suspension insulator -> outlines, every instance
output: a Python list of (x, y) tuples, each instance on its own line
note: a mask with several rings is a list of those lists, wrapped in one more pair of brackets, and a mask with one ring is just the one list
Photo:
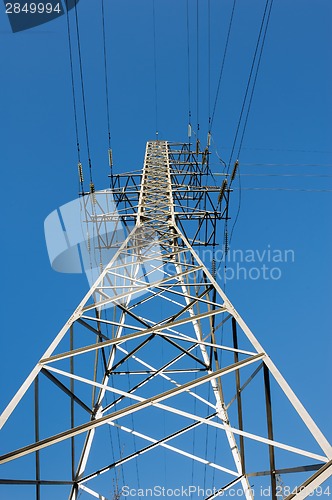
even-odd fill
[(210, 147), (211, 143), (211, 134), (212, 133), (208, 132), (207, 139), (207, 146)]
[(231, 177), (231, 183), (234, 180), (236, 175), (239, 164), (239, 162), (237, 159), (234, 165)]
[(214, 258), (213, 257), (212, 264), (212, 275), (214, 279), (216, 276), (216, 262)]
[(228, 232), (226, 228), (225, 235), (225, 255), (227, 255), (229, 250), (229, 245)]
[(112, 149), (110, 149), (108, 150), (109, 162), (109, 166), (112, 167), (113, 165)]
[(90, 254), (91, 246), (91, 245), (89, 233), (87, 233), (87, 249)]
[(222, 201), (224, 194), (226, 190), (227, 184), (227, 179), (224, 179), (219, 193), (218, 199), (218, 203), (220, 203)]
[(96, 202), (95, 187), (93, 182), (91, 182), (90, 185), (90, 193), (92, 196), (92, 200), (95, 205)]
[(200, 142), (198, 138), (196, 141), (196, 155), (200, 154), (199, 153), (200, 146)]
[(83, 170), (82, 163), (80, 162), (78, 162), (78, 170), (80, 183), (82, 184), (84, 180), (83, 174)]
[(202, 164), (204, 165), (207, 161), (208, 156), (209, 152), (209, 151), (208, 147), (206, 147), (202, 155)]
[(188, 125), (188, 137), (191, 137), (192, 135), (192, 128), (190, 122)]

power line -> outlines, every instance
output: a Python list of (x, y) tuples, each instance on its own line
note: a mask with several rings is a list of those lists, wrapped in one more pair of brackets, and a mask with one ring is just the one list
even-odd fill
[[(307, 192), (332, 192), (332, 189), (318, 189), (292, 188), (272, 187), (241, 187), (241, 190), (245, 190), (266, 191), (282, 191)], [(236, 190), (240, 188), (232, 188)]]
[(240, 163), (244, 166), (264, 167), (268, 166), (269, 167), (317, 167), (332, 167), (332, 164), (317, 164), (311, 163), (313, 164), (303, 163), (253, 163)]
[[(269, 4), (269, 0), (266, 0), (265, 7), (261, 24), (251, 68), (244, 99), (236, 132), (229, 160), (228, 171), (230, 166), (237, 139), (238, 134), (249, 90), (253, 72), (263, 31), (265, 19), (267, 13), (267, 18), (264, 31), (257, 62), (253, 84), (252, 86), (243, 129), (237, 156), (238, 159), (240, 154), (248, 121), (250, 111), (260, 65), (268, 28), (273, 4), (273, 0)], [(233, 234), (240, 214), (242, 197), (241, 190), (241, 186), (240, 169), (238, 169), (239, 197), (238, 208), (231, 232), (230, 239), (230, 243), (232, 240)]]
[(258, 173), (260, 174), (254, 173), (244, 173), (246, 174), (242, 174), (242, 176), (255, 177), (304, 177), (308, 177), (313, 178), (311, 177), (323, 178), (321, 177), (327, 178), (331, 178), (332, 176), (331, 174), (319, 174), (297, 173), (293, 174), (285, 173), (263, 173), (265, 174)]
[(88, 157), (89, 170), (90, 180), (90, 190), (94, 189), (92, 175), (92, 168), (90, 151), (89, 138), (87, 118), (86, 104), (85, 95), (84, 82), (83, 73), (82, 60), (81, 49), (80, 38), (79, 27), (77, 7), (77, 3), (76, 2), (74, 7), (75, 13), (76, 25), (77, 41), (78, 47), (79, 65), (81, 85), (83, 107), (84, 121), (86, 140), (87, 151)]
[(196, 96), (197, 128), (196, 132), (197, 136), (197, 140), (199, 136), (199, 130), (200, 126), (199, 121), (199, 111), (200, 113), (199, 104), (200, 95), (199, 74), (200, 68), (199, 47), (199, 0), (196, 0), (196, 57), (197, 61), (196, 68), (196, 90), (197, 92)]
[(221, 64), (221, 66), (218, 83), (217, 88), (216, 95), (214, 103), (213, 110), (210, 122), (209, 131), (211, 132), (213, 122), (216, 110), (220, 89), (223, 72), (227, 53), (232, 26), (233, 22), (236, 0), (233, 0), (233, 3), (231, 15), (225, 46), (225, 47)]
[(252, 102), (256, 84), (257, 80), (258, 73), (261, 61), (263, 51), (265, 43), (267, 31), (269, 24), (272, 9), (273, 3), (274, 0), (271, 0), (271, 2), (269, 8), (268, 15), (266, 23), (262, 42), (261, 46), (257, 65), (253, 84), (251, 91), (251, 93), (249, 103), (247, 110), (245, 121), (240, 142), (239, 148), (237, 156), (239, 158), (240, 153), (242, 146), (247, 125), (248, 120)]
[[(243, 101), (236, 131), (229, 159), (228, 165), (228, 169), (229, 169), (233, 156), (238, 136), (243, 116), (248, 96), (254, 70), (258, 52), (259, 47), (263, 31), (266, 15), (268, 10), (269, 0), (266, 0), (266, 2), (263, 15), (257, 40), (253, 58), (249, 75), (248, 79), (245, 93)], [(257, 67), (256, 75), (255, 79), (256, 79), (259, 67)], [(261, 47), (261, 53), (263, 48)]]
[(155, 128), (156, 136), (158, 139), (158, 102), (157, 81), (157, 66), (156, 45), (156, 23), (155, 6), (155, 2), (156, 1), (152, 0), (153, 22), (153, 43), (154, 65), (154, 80), (155, 102)]
[(209, 125), (208, 127), (208, 131), (210, 131), (211, 121), (211, 0), (208, 0), (208, 24), (207, 28), (208, 32), (208, 121)]
[(65, 0), (66, 4), (66, 17), (67, 31), (69, 52), (70, 68), (71, 78), (72, 96), (73, 104), (74, 120), (76, 140), (77, 150), (78, 163), (79, 175), (79, 191), (84, 192), (84, 188), (83, 169), (81, 162), (80, 147), (78, 126), (77, 109), (74, 77), (73, 62), (72, 45), (70, 27), (69, 15), (68, 6), (68, 0)]
[[(301, 173), (302, 172), (298, 173), (249, 173), (241, 174), (242, 176), (253, 177), (295, 177), (300, 178), (298, 177), (323, 178), (331, 178), (332, 176), (331, 174)], [(218, 173), (211, 173), (211, 175), (216, 176), (223, 176), (224, 178), (224, 174)]]
[(102, 24), (103, 46), (104, 69), (105, 83), (106, 105), (107, 120), (108, 134), (108, 146), (110, 150), (111, 148), (111, 142), (110, 121), (110, 112), (109, 99), (109, 95), (108, 86), (109, 88), (108, 79), (107, 57), (106, 42), (105, 17), (104, 2), (104, 0), (101, 1), (102, 20)]
[[(300, 149), (280, 148), (272, 148), (252, 147), (246, 146), (241, 148), (244, 150), (248, 150), (267, 151), (290, 152), (314, 153), (325, 154), (332, 154), (332, 151), (311, 149), (312, 150), (304, 149)], [(231, 149), (231, 145), (225, 145), (224, 144), (223, 149)]]
[(188, 136), (191, 137), (191, 82), (191, 73), (190, 68), (191, 70), (190, 59), (190, 33), (189, 26), (190, 28), (189, 17), (189, 0), (186, 0), (186, 18), (187, 40), (187, 82), (188, 104)]

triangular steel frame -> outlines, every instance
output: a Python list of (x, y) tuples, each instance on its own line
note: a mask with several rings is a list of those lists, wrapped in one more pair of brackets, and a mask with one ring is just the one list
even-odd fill
[[(178, 208), (174, 201), (170, 145), (165, 141), (149, 141), (147, 145), (139, 193), (138, 205), (130, 207), (131, 213), (136, 208), (136, 224), (97, 280), (41, 358), (1, 416), (1, 429), (11, 416), (31, 386), (35, 385), (35, 441), (25, 446), (5, 453), (0, 457), (0, 465), (32, 454), (36, 459), (35, 477), (31, 479), (0, 479), (0, 484), (28, 484), (36, 487), (36, 500), (41, 498), (41, 486), (54, 487), (67, 484), (70, 489), (69, 500), (77, 499), (79, 491), (99, 499), (107, 498), (92, 488), (91, 482), (105, 473), (159, 449), (165, 449), (183, 458), (217, 470), (223, 479), (216, 492), (207, 497), (213, 498), (236, 485), (247, 500), (254, 498), (249, 478), (270, 476), (270, 498), (277, 500), (278, 475), (303, 472), (307, 477), (295, 490), (282, 497), (304, 499), (332, 474), (332, 449), (326, 439), (203, 262), (177, 223)], [(69, 397), (71, 402), (71, 426), (63, 431), (40, 438), (37, 424), (39, 403), (38, 381), (43, 374), (57, 389)], [(96, 431), (104, 425), (146, 441), (146, 445), (124, 456), (120, 451), (115, 461), (95, 469), (89, 460)], [(316, 444), (312, 451), (274, 438), (274, 422), (279, 416), (273, 409), (272, 383), (276, 386)], [(41, 477), (40, 463), (42, 450), (67, 440), (72, 441), (72, 469), (63, 482)], [(223, 435), (224, 448), (215, 462), (171, 442), (187, 433), (198, 432), (207, 426)], [(262, 377), (266, 424), (261, 433), (246, 431), (247, 410), (242, 396), (257, 377)], [(147, 423), (153, 410), (179, 419), (179, 425), (172, 433), (156, 437), (136, 428), (130, 428), (122, 423), (127, 415), (140, 415)], [(246, 442), (256, 443), (267, 449), (265, 469), (252, 469), (251, 456), (246, 450)], [(95, 360), (94, 375), (82, 374), (82, 367), (76, 370), (76, 361), (93, 353)], [(297, 465), (281, 464), (277, 455), (280, 450), (296, 457)], [(76, 389), (80, 385), (93, 392), (91, 404), (86, 403)], [(75, 438), (85, 436), (79, 459), (74, 458)], [(226, 401), (225, 388), (230, 380), (235, 390), (232, 400)], [(76, 406), (88, 415), (86, 420), (75, 421)], [(95, 336), (96, 342), (81, 341), (83, 331)], [(167, 346), (166, 360), (157, 355), (161, 344)], [(116, 382), (123, 373), (127, 376), (127, 387)], [(229, 412), (232, 407), (236, 408), (236, 421), (232, 423)], [(198, 401), (196, 414), (188, 403), (191, 399)], [(106, 402), (106, 394), (117, 395), (111, 404)], [(99, 362), (103, 365), (100, 374), (96, 367)], [(201, 412), (203, 406), (209, 411), (207, 415)], [(128, 364), (130, 374), (123, 368)], [(206, 396), (211, 389), (213, 397)], [(222, 460), (227, 455), (226, 465)]]

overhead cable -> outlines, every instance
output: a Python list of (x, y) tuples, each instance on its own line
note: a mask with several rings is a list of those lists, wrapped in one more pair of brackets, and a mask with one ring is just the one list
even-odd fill
[(209, 121), (209, 132), (211, 132), (212, 127), (218, 101), (221, 84), (224, 69), (226, 57), (228, 49), (231, 31), (232, 29), (234, 14), (235, 10), (236, 0), (233, 0), (233, 4), (232, 9), (231, 16), (228, 29), (226, 41), (223, 55), (221, 65), (218, 82), (216, 94), (213, 108), (212, 115)]
[(156, 25), (155, 4), (155, 0), (152, 0), (153, 25), (153, 49), (154, 71), (154, 81), (155, 103), (155, 127), (156, 137), (158, 140), (158, 98), (157, 77), (157, 62), (156, 41)]
[[(251, 104), (253, 94), (257, 78), (261, 57), (263, 50), (267, 29), (270, 17), (273, 0), (271, 1), (269, 10), (269, 4), (270, 0), (266, 0), (266, 2), (260, 27), (253, 58), (245, 92), (237, 127), (229, 159), (228, 165), (228, 169), (231, 163), (236, 145), (241, 124), (249, 93), (251, 83), (254, 72), (255, 64), (256, 66), (256, 70), (254, 79), (254, 83), (251, 91), (251, 95), (249, 99), (249, 105), (245, 122), (245, 126), (246, 126)], [(266, 17), (267, 19), (264, 35), (263, 32), (264, 26)], [(244, 133), (242, 133), (240, 151), (242, 144)], [(263, 35), (263, 40), (262, 44), (260, 43)], [(256, 65), (257, 56), (258, 58), (258, 64)], [(237, 156), (239, 158), (239, 152)], [(259, 51), (259, 46), (260, 48), (260, 54)]]
[(65, 0), (66, 4), (66, 17), (67, 31), (69, 54), (70, 68), (71, 78), (72, 96), (73, 104), (74, 120), (76, 140), (77, 152), (78, 163), (79, 185), (79, 192), (84, 192), (84, 184), (83, 169), (81, 161), (80, 148), (77, 112), (77, 103), (75, 91), (75, 86), (73, 65), (72, 42), (71, 38), (70, 25), (68, 6), (68, 0)]
[(186, 0), (186, 20), (187, 42), (187, 82), (188, 104), (188, 137), (190, 138), (192, 134), (191, 113), (191, 73), (190, 68), (191, 70), (190, 59), (191, 56), (190, 51), (190, 34), (189, 11), (189, 0)]
[(81, 86), (83, 107), (84, 121), (86, 141), (86, 145), (87, 149), (89, 170), (90, 182), (90, 191), (92, 192), (94, 191), (94, 187), (92, 175), (92, 165), (90, 151), (89, 137), (88, 128), (87, 115), (85, 93), (83, 70), (82, 59), (80, 38), (80, 34), (78, 16), (77, 7), (77, 3), (75, 3), (74, 12), (75, 10), (76, 28), (78, 49), (79, 65)]
[(237, 155), (239, 158), (244, 138), (251, 107), (252, 102), (256, 84), (257, 80), (258, 73), (261, 61), (263, 51), (265, 43), (267, 31), (269, 24), (273, 2), (275, 0), (271, 0), (270, 4), (266, 23), (262, 42), (261, 46), (257, 65), (253, 84), (252, 86), (251, 93), (247, 110), (244, 126), (242, 132), (240, 143)]
[(109, 95), (108, 70), (107, 57), (106, 40), (105, 17), (104, 0), (101, 1), (102, 23), (103, 46), (104, 71), (105, 85), (106, 107), (107, 120), (108, 134), (108, 147), (111, 151), (111, 142), (110, 119), (110, 112)]
[[(257, 42), (251, 68), (243, 103), (237, 128), (229, 161), (228, 170), (229, 168), (235, 148), (242, 118), (246, 103), (252, 77), (255, 65), (259, 47), (260, 47), (253, 84), (252, 86), (243, 129), (237, 154), (237, 158), (239, 158), (247, 125), (249, 115), (250, 111), (260, 65), (270, 19), (273, 1), (266, 0), (266, 2), (262, 20)], [(236, 225), (240, 214), (242, 197), (241, 190), (241, 184), (240, 171), (238, 168), (239, 196), (238, 207), (235, 219), (232, 228), (229, 241), (231, 242)], [(261, 37), (263, 40), (260, 45)], [(265, 28), (263, 27), (265, 22)]]

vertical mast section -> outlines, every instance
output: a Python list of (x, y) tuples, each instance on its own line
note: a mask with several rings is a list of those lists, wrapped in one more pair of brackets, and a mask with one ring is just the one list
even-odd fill
[[(144, 164), (138, 211), (137, 226), (146, 227), (151, 236), (149, 229), (153, 227), (158, 234), (158, 229), (163, 232), (172, 226), (173, 250), (176, 254), (180, 245), (183, 249), (183, 242), (179, 236), (180, 232), (176, 225), (172, 192), (171, 173), (169, 157), (169, 147), (167, 141), (152, 141), (147, 143)], [(202, 331), (195, 317), (194, 307), (190, 307), (190, 293), (182, 276), (182, 266), (176, 262), (175, 267), (180, 277), (179, 281), (190, 315), (193, 319), (192, 324), (197, 339), (200, 343), (201, 354), (206, 366), (210, 366), (209, 355), (203, 341)], [(249, 500), (254, 498), (247, 478), (242, 468), (241, 456), (234, 435), (229, 429), (225, 431), (237, 471), (240, 477), (245, 497)], [(218, 416), (225, 426), (230, 426), (227, 412), (224, 401), (221, 380), (212, 379), (211, 384), (216, 401), (216, 408)], [(207, 371), (212, 374), (211, 366)]]
[(141, 188), (140, 193), (138, 210), (137, 225), (148, 224), (157, 228), (161, 225), (167, 224), (175, 225), (174, 211), (169, 158), (169, 147), (166, 141), (147, 142), (144, 164)]

